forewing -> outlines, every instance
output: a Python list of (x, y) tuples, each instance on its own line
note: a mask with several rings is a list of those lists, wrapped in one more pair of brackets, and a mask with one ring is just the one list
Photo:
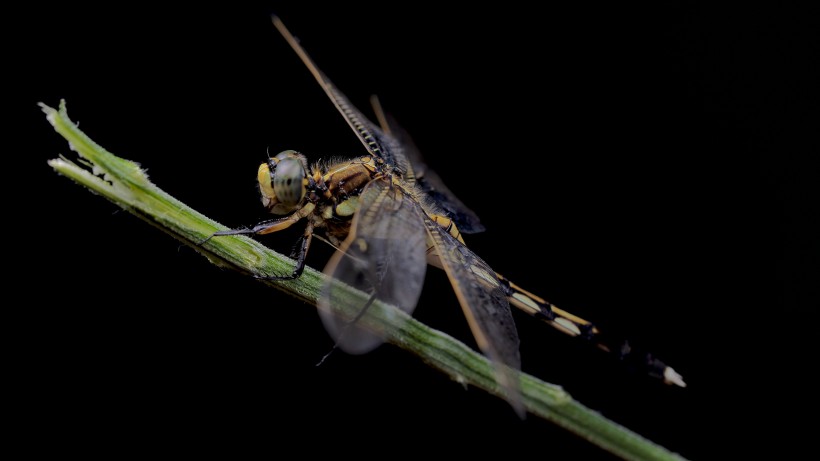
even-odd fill
[[(354, 218), (349, 235), (332, 257), (324, 271), (329, 277), (319, 301), (319, 313), (326, 329), (339, 347), (349, 353), (361, 354), (369, 351), (381, 344), (386, 338), (382, 328), (381, 311), (374, 301), (379, 301), (393, 305), (409, 314), (414, 310), (423, 286), (426, 268), (426, 235), (423, 222), (416, 212), (416, 206), (411, 199), (385, 181), (376, 180), (368, 184), (360, 195), (360, 207)], [(341, 284), (354, 288), (365, 294), (364, 296), (351, 296), (350, 290)]]
[[(481, 232), (485, 230), (484, 226), (480, 223), (479, 217), (451, 192), (440, 177), (426, 164), (420, 151), (408, 133), (396, 122), (395, 118), (386, 113), (382, 113), (382, 118), (385, 129), (396, 142), (401, 145), (402, 151), (411, 166), (415, 181), (419, 188), (442, 209), (449, 218), (453, 220), (462, 233), (469, 234)], [(382, 110), (380, 106), (377, 110)]]
[(423, 219), (431, 240), (454, 289), (472, 332), (480, 349), (493, 362), (498, 382), (505, 391), (507, 400), (520, 415), (525, 414), (521, 400), (519, 377), (520, 364), (519, 339), (507, 298), (492, 270), (486, 263), (437, 224), (429, 219)]
[(370, 154), (383, 160), (394, 168), (398, 174), (405, 175), (411, 169), (410, 165), (403, 153), (401, 145), (367, 119), (327, 77), (317, 66), (295, 38), (284, 25), (279, 18), (274, 16), (273, 23), (297, 54), (315, 78), (337, 109), (343, 116)]

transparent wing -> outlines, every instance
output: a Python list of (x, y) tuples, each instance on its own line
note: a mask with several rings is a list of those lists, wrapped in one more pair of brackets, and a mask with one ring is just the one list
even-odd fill
[[(372, 303), (377, 300), (394, 305), (409, 314), (414, 310), (423, 286), (426, 268), (426, 235), (423, 222), (417, 214), (415, 202), (385, 181), (376, 180), (369, 183), (360, 196), (360, 208), (354, 217), (350, 234), (328, 263), (324, 271), (330, 278), (320, 297), (319, 312), (325, 328), (341, 349), (349, 353), (361, 354), (369, 351), (384, 342), (385, 336), (380, 327), (380, 310)], [(363, 292), (366, 296), (352, 296), (343, 284)]]
[(497, 380), (506, 393), (507, 400), (523, 418), (524, 408), (521, 401), (519, 377), (520, 364), (519, 339), (507, 298), (493, 270), (482, 260), (448, 233), (442, 227), (425, 216), (423, 220), (426, 226), (429, 237), (451, 282), (472, 332), (480, 349), (494, 364)]
[(427, 166), (420, 151), (408, 133), (397, 122), (394, 117), (384, 111), (377, 98), (371, 96), (371, 103), (383, 130), (401, 146), (403, 154), (407, 159), (412, 169), (413, 179), (420, 189), (453, 221), (462, 233), (470, 234), (484, 231), (485, 227), (481, 224), (477, 215), (452, 193), (435, 171)]
[(278, 17), (274, 16), (272, 19), (275, 26), (294, 50), (315, 78), (337, 109), (343, 116), (370, 154), (382, 159), (393, 167), (400, 176), (410, 173), (412, 177), (411, 166), (404, 155), (400, 144), (394, 139), (380, 130), (376, 125), (369, 121), (327, 77), (318, 67), (302, 47), (297, 39), (291, 34)]

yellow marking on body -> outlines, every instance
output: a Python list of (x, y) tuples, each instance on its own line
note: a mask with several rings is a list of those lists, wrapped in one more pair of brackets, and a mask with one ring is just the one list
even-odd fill
[(275, 198), (275, 194), (271, 182), (270, 170), (267, 163), (264, 163), (259, 166), (257, 174), (257, 179), (260, 186), (261, 194), (263, 198), (263, 203), (267, 206), (271, 199)]
[[(559, 308), (554, 305), (550, 305), (552, 312), (556, 314), (557, 316), (562, 317), (577, 324), (580, 324), (585, 326), (592, 325), (592, 323), (586, 320)], [(593, 326), (591, 333), (597, 334), (601, 332), (598, 328)]]
[(367, 250), (367, 243), (364, 239), (360, 238), (355, 239), (355, 243), (358, 248), (361, 252), (366, 252)]
[(527, 308), (531, 310), (533, 315), (541, 312), (541, 307), (533, 300), (527, 296), (520, 293), (514, 293), (512, 297), (516, 300), (521, 303)]
[(442, 215), (431, 215), (431, 219), (444, 229), (449, 234), (454, 238), (456, 238), (460, 243), (465, 244), (460, 232), (455, 224), (452, 219)]
[(561, 327), (565, 332), (571, 335), (576, 336), (580, 335), (581, 331), (577, 325), (569, 320), (564, 318), (559, 317), (553, 320), (553, 325)]
[[(557, 316), (562, 317), (577, 324), (586, 326), (592, 324), (591, 322), (568, 312), (553, 305), (541, 298), (525, 290), (513, 283), (508, 281), (509, 285), (517, 292), (522, 294), (530, 298), (534, 301), (543, 305), (548, 305)], [(599, 330), (594, 326), (591, 333), (598, 334)], [(507, 279), (502, 276), (505, 280)]]
[(349, 197), (349, 198), (336, 205), (336, 214), (339, 216), (345, 216), (343, 217), (351, 216), (357, 211), (359, 204), (359, 197)]
[(328, 220), (332, 218), (333, 216), (333, 208), (331, 207), (325, 207), (322, 211), (321, 215), (324, 220)]

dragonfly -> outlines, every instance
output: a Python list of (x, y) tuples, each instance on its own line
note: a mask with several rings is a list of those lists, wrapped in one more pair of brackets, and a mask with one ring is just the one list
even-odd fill
[[(462, 203), (424, 162), (417, 147), (374, 98), (370, 99), (378, 124), (371, 121), (328, 79), (277, 16), (272, 17), (273, 24), (299, 57), (363, 145), (365, 151), (351, 159), (324, 161), (309, 165), (306, 156), (294, 150), (285, 150), (258, 166), (257, 180), (263, 206), (277, 217), (252, 226), (216, 232), (211, 236), (272, 234), (304, 221), (305, 229), (294, 249), (295, 266), (290, 274), (256, 276), (269, 281), (293, 280), (302, 274), (314, 235), (337, 248), (323, 270), (328, 277), (318, 301), (318, 310), (324, 326), (338, 348), (353, 355), (369, 352), (387, 340), (383, 333), (365, 323), (375, 301), (395, 306), (411, 315), (421, 294), (428, 264), (445, 271), (479, 349), (493, 362), (496, 378), (508, 402), (521, 417), (524, 413), (519, 381), (521, 365), (520, 340), (510, 307), (514, 307), (542, 320), (563, 333), (580, 338), (641, 368), (644, 372), (670, 385), (686, 386), (680, 374), (650, 354), (634, 351), (626, 341), (609, 339), (593, 323), (560, 308), (511, 282), (493, 269), (466, 245), (462, 235), (486, 230), (475, 213)], [(366, 298), (348, 296), (350, 286), (366, 294)]]

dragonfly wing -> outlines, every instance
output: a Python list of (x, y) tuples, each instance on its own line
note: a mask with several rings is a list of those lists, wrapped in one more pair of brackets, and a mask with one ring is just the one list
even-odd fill
[(448, 233), (442, 227), (425, 216), (423, 220), (426, 226), (428, 234), (454, 289), (472, 332), (480, 349), (493, 363), (498, 381), (505, 393), (508, 401), (523, 418), (524, 410), (521, 400), (519, 377), (520, 363), (519, 338), (507, 297), (493, 271), (484, 261)]
[(399, 125), (393, 116), (384, 111), (377, 96), (371, 96), (371, 102), (382, 130), (397, 144), (401, 146), (402, 153), (410, 164), (412, 176), (405, 179), (416, 184), (449, 218), (453, 220), (461, 232), (468, 234), (481, 232), (485, 230), (477, 215), (459, 200), (449, 189), (435, 172), (427, 166), (420, 151), (407, 131)]
[(403, 151), (411, 166), (415, 176), (416, 183), (423, 192), (436, 203), (439, 208), (443, 210), (448, 217), (453, 220), (462, 233), (469, 234), (481, 232), (485, 230), (477, 215), (452, 193), (435, 171), (428, 167), (424, 161), (420, 151), (416, 146), (409, 134), (402, 127), (398, 125), (393, 117), (388, 115), (386, 119), (391, 134), (402, 147)]
[[(326, 329), (339, 347), (346, 352), (360, 354), (370, 351), (386, 340), (380, 315), (389, 315), (389, 311), (383, 311), (373, 301), (379, 301), (393, 305), (409, 314), (414, 310), (423, 286), (426, 268), (426, 235), (422, 221), (416, 213), (416, 203), (385, 181), (376, 180), (368, 184), (360, 195), (360, 207), (354, 218), (349, 235), (328, 263), (324, 271), (329, 277), (319, 301), (319, 313)], [(352, 295), (348, 287), (353, 287), (364, 294), (360, 296)], [(400, 320), (394, 316), (391, 321)]]
[(337, 109), (343, 116), (370, 154), (382, 159), (393, 167), (399, 174), (404, 175), (410, 172), (411, 166), (402, 151), (402, 146), (390, 136), (382, 131), (362, 114), (348, 99), (328, 78), (318, 67), (302, 47), (297, 39), (291, 34), (278, 17), (273, 16), (273, 23), (309, 70)]

